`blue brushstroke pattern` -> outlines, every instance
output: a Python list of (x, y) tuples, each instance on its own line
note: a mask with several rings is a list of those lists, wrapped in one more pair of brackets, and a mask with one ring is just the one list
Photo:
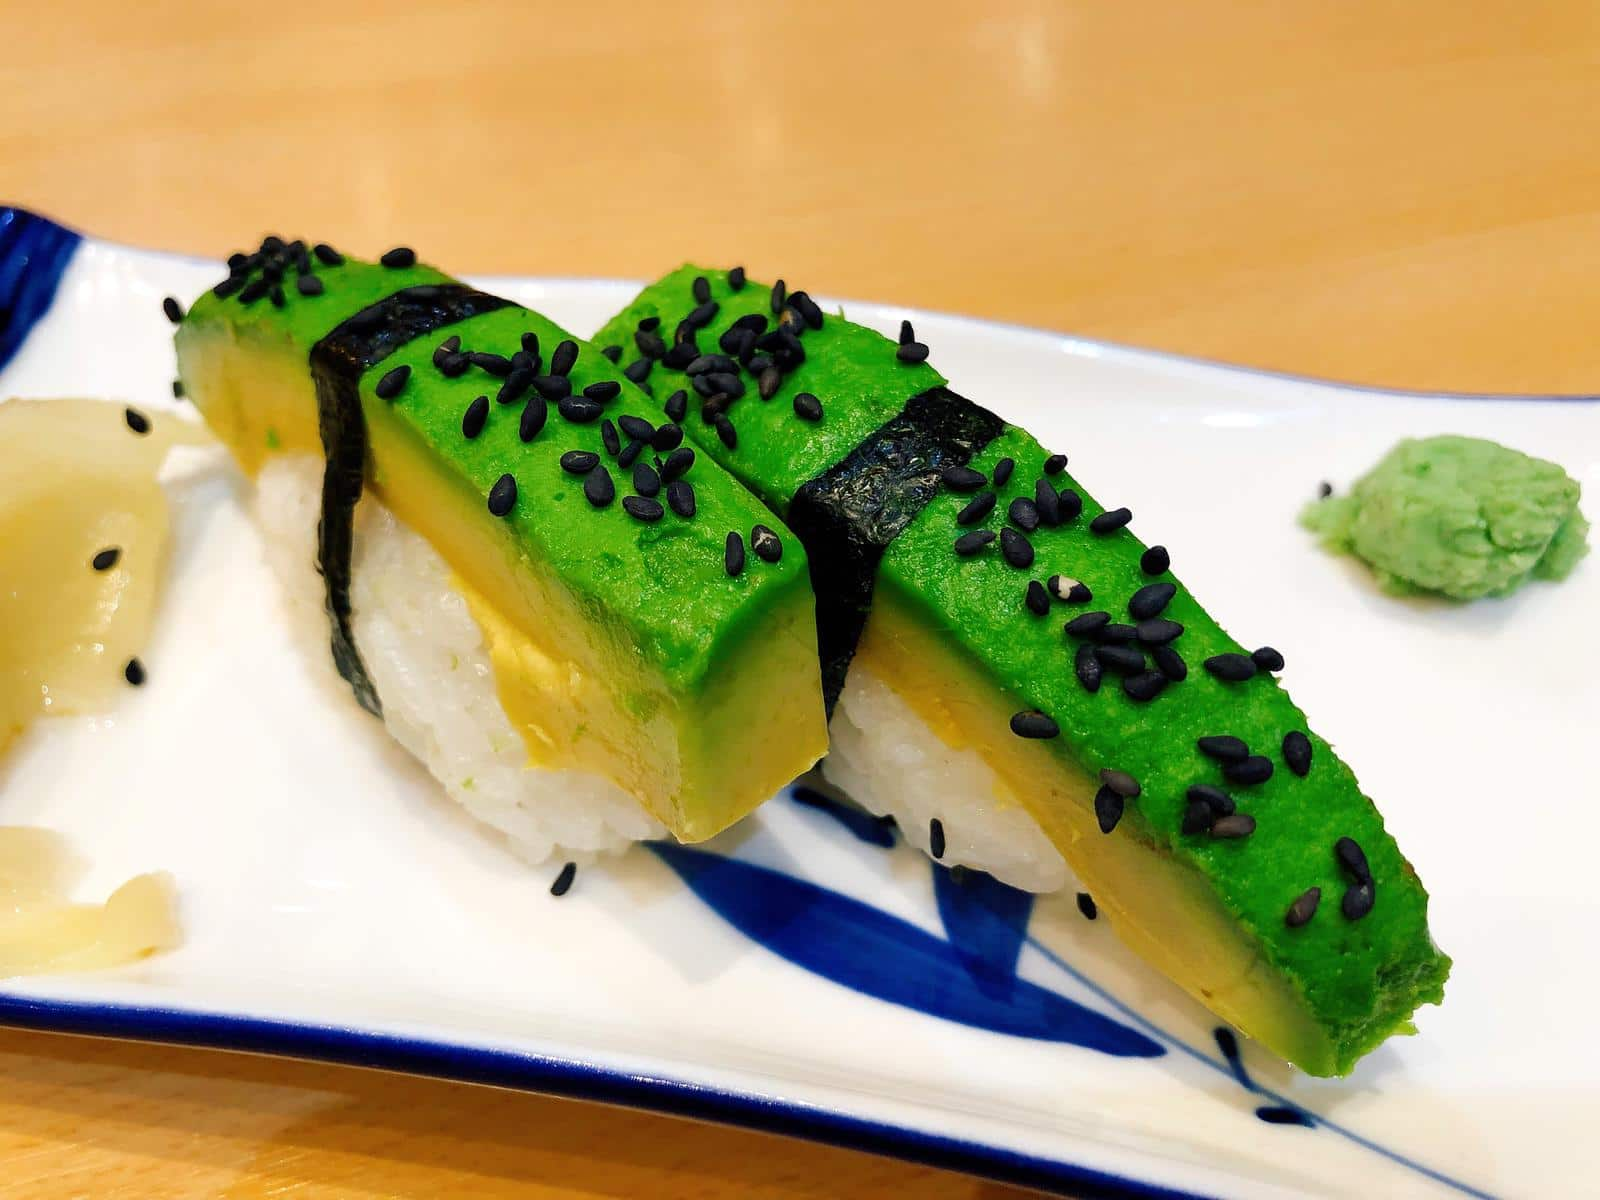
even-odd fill
[(16, 208), (0, 208), (0, 370), (11, 360), (52, 303), (61, 277), (81, 239), (79, 235), (46, 219)]
[(982, 871), (949, 869), (932, 862), (933, 884), (938, 910), (947, 938), (977, 988), (992, 999), (1009, 996), (1016, 981), (1017, 961), (1025, 939), (1035, 897), (1004, 884)]
[(1158, 1057), (1166, 1052), (1163, 1046), (1142, 1033), (1025, 980), (1016, 980), (1003, 1001), (990, 997), (975, 987), (960, 954), (950, 943), (871, 906), (775, 870), (675, 844), (657, 842), (650, 847), (709, 908), (753, 941), (801, 968), (869, 996), (972, 1027), (1020, 1037), (1072, 1044), (1119, 1057)]
[(850, 803), (836, 799), (804, 785), (796, 785), (790, 789), (791, 799), (797, 803), (823, 813), (832, 818), (862, 841), (886, 848), (892, 848), (896, 843), (895, 825), (891, 819), (876, 816)]
[[(1247, 1092), (1259, 1095), (1268, 1095), (1252, 1078), (1245, 1067), (1236, 1034), (1229, 1027), (1219, 1026), (1214, 1029), (1213, 1036), (1224, 1059), (1235, 1078)], [(1308, 1111), (1290, 1102), (1260, 1106), (1255, 1109), (1257, 1119), (1269, 1124), (1315, 1126), (1317, 1119)]]

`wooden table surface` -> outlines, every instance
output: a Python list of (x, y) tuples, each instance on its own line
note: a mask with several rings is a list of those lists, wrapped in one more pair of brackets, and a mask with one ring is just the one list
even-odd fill
[[(608, 3), (281, 3), (266, 7), (58, 0), (7, 22), (8, 49), (0, 59), (0, 195), (112, 238), (218, 256), (271, 230), (373, 251), (404, 241), (456, 270), (649, 277), (687, 258), (747, 266), (821, 292), (955, 310), (1316, 375), (1426, 389), (1600, 392), (1600, 9), (1586, 1), (1454, 0), (1099, 4), (1086, 0), (665, 6)], [(0, 1192), (8, 1197), (527, 1196), (687, 1197), (1004, 1196), (1011, 1190), (847, 1152), (489, 1089), (225, 1055), (0, 1032)]]

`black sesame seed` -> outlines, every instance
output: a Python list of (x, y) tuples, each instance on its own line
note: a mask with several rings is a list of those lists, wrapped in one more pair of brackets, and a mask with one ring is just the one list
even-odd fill
[(570, 396), (559, 400), (558, 410), (563, 418), (570, 422), (580, 424), (589, 423), (598, 419), (603, 413), (602, 406), (592, 401), (579, 397)]
[(1083, 613), (1069, 620), (1064, 626), (1064, 633), (1071, 637), (1087, 638), (1096, 636), (1110, 623), (1110, 615), (1106, 612), (1097, 610)]
[(583, 487), (584, 495), (591, 505), (596, 508), (604, 508), (610, 505), (615, 497), (615, 487), (614, 482), (607, 468), (602, 464), (593, 468), (584, 479)]
[(1214, 676), (1227, 682), (1241, 682), (1252, 678), (1257, 672), (1256, 664), (1247, 656), (1239, 653), (1227, 653), (1208, 658), (1204, 662), (1205, 669)]
[(465, 354), (452, 354), (446, 356), (441, 360), (436, 360), (441, 374), (448, 378), (455, 378), (465, 374), (470, 365), (470, 361)]
[(1061, 524), (1060, 500), (1058, 492), (1046, 479), (1042, 478), (1036, 481), (1033, 504), (1039, 520), (1045, 525), (1053, 527)]
[(648, 442), (652, 441), (655, 435), (655, 427), (649, 422), (635, 415), (626, 414), (619, 417), (617, 423), (622, 432), (633, 438)]
[(509, 375), (513, 369), (509, 358), (498, 354), (487, 352), (474, 351), (467, 353), (466, 357), (471, 364), (499, 378), (503, 378)]
[(609, 418), (601, 420), (600, 429), (603, 446), (607, 453), (613, 456), (617, 455), (621, 448), (620, 438), (613, 422)]
[(793, 407), (795, 412), (801, 419), (813, 422), (820, 421), (824, 415), (822, 405), (816, 396), (808, 392), (798, 392), (793, 399)]
[(230, 254), (227, 260), (227, 265), (230, 271), (236, 273), (245, 270), (248, 264), (248, 256), (241, 252), (235, 252)]
[(1057, 453), (1049, 456), (1043, 464), (1044, 474), (1052, 476), (1058, 474), (1067, 467), (1068, 459), (1066, 455)]
[(163, 299), (162, 304), (163, 311), (169, 321), (174, 324), (180, 324), (184, 317), (184, 308), (175, 297), (168, 296)]
[(625, 497), (622, 502), (623, 509), (633, 518), (642, 522), (654, 522), (660, 520), (664, 513), (663, 506), (653, 498), (635, 495)]
[(1224, 839), (1240, 839), (1250, 836), (1256, 830), (1256, 822), (1254, 817), (1247, 814), (1235, 813), (1230, 815), (1219, 817), (1211, 824), (1210, 833), (1213, 838)]
[(1096, 904), (1089, 893), (1079, 891), (1076, 895), (1076, 905), (1082, 916), (1086, 919), (1091, 921), (1097, 918), (1098, 912)]
[(725, 542), (724, 561), (725, 572), (731, 577), (736, 577), (743, 571), (745, 563), (745, 550), (742, 538), (737, 531), (730, 531), (726, 536)]
[(550, 888), (550, 895), (558, 897), (566, 895), (570, 889), (575, 878), (577, 868), (575, 863), (570, 861), (564, 864)]
[(596, 467), (600, 461), (599, 455), (590, 451), (576, 449), (565, 452), (560, 456), (559, 463), (563, 470), (574, 475), (585, 475)]
[(1175, 648), (1169, 645), (1158, 645), (1152, 649), (1151, 654), (1155, 667), (1172, 682), (1181, 682), (1187, 678), (1188, 670), (1186, 662)]
[(711, 372), (694, 377), (694, 386), (702, 395), (711, 396), (719, 393), (731, 398), (738, 398), (744, 394), (745, 388), (743, 380), (733, 373)]
[(1128, 508), (1124, 507), (1104, 512), (1094, 518), (1090, 523), (1091, 532), (1098, 535), (1107, 535), (1123, 528), (1130, 522), (1132, 514)]
[(1164, 646), (1178, 638), (1184, 632), (1184, 626), (1180, 623), (1166, 618), (1154, 617), (1139, 621), (1136, 626), (1136, 639), (1148, 646)]
[(127, 427), (134, 433), (141, 436), (150, 433), (151, 423), (148, 417), (140, 411), (132, 407), (126, 407), (124, 411), (124, 417)]
[(269, 285), (281, 282), (283, 275), (283, 266), (275, 261), (270, 261), (263, 267), (263, 278)]
[(271, 304), (277, 308), (283, 308), (286, 304), (286, 297), (281, 284), (273, 284), (270, 289), (268, 294)]
[(1222, 769), (1224, 777), (1235, 784), (1248, 785), (1262, 783), (1270, 779), (1275, 770), (1271, 760), (1263, 756), (1253, 755), (1241, 760), (1224, 764)]
[(1314, 886), (1309, 888), (1294, 900), (1288, 908), (1285, 915), (1285, 924), (1292, 929), (1303, 926), (1312, 919), (1320, 903), (1321, 891), (1319, 887)]
[(1015, 497), (1008, 507), (1008, 518), (1024, 532), (1033, 533), (1040, 525), (1040, 514), (1034, 502), (1024, 497)]
[(1145, 672), (1145, 659), (1142, 651), (1131, 647), (1119, 645), (1103, 645), (1095, 647), (1095, 655), (1103, 669), (1120, 675), (1128, 676)]
[(1097, 792), (1094, 799), (1094, 807), (1099, 827), (1103, 834), (1110, 834), (1121, 820), (1125, 807), (1125, 799), (1109, 787), (1102, 786)]
[(1066, 603), (1080, 604), (1089, 602), (1092, 598), (1092, 591), (1080, 581), (1058, 574), (1050, 576), (1046, 586), (1051, 595), (1056, 599)]
[(620, 394), (621, 384), (614, 380), (601, 380), (590, 384), (583, 388), (582, 395), (599, 403), (606, 403), (614, 399)]
[(1154, 699), (1164, 691), (1170, 682), (1169, 678), (1158, 670), (1150, 670), (1127, 676), (1123, 680), (1123, 688), (1128, 697), (1139, 703), (1146, 703)]
[(1004, 457), (997, 462), (993, 470), (993, 483), (996, 488), (1002, 488), (1009, 480), (1015, 468), (1014, 458)]
[(1008, 564), (1017, 569), (1026, 569), (1032, 566), (1035, 559), (1034, 548), (1026, 537), (1008, 527), (1000, 529), (1000, 541), (1002, 554)]
[(1326, 481), (1323, 481), (1318, 484), (1317, 495), (1318, 499), (1325, 499), (1331, 496), (1334, 490), (1332, 484)]
[(648, 443), (637, 439), (631, 439), (617, 456), (618, 465), (624, 468), (631, 468), (640, 457)]
[(772, 285), (769, 295), (769, 305), (772, 313), (777, 314), (781, 313), (787, 305), (787, 288), (784, 280), (780, 278)]
[(903, 319), (900, 325), (898, 337), (898, 345), (904, 345), (910, 344), (916, 340), (912, 323), (908, 320)]
[(380, 261), (384, 267), (394, 269), (403, 269), (413, 267), (416, 262), (416, 254), (411, 248), (402, 246), (393, 248), (382, 255)]
[(661, 474), (664, 479), (671, 480), (679, 478), (686, 473), (695, 461), (695, 453), (693, 449), (686, 447), (681, 447), (668, 454), (661, 467)]
[(1011, 732), (1018, 737), (1030, 739), (1052, 739), (1059, 736), (1060, 728), (1056, 720), (1044, 713), (1036, 710), (1025, 710), (1012, 715), (1009, 723)]
[(318, 243), (312, 248), (312, 252), (318, 260), (326, 266), (336, 267), (344, 264), (344, 257), (327, 243)]
[(683, 433), (681, 427), (676, 424), (669, 423), (663, 425), (656, 430), (651, 442), (652, 449), (658, 453), (666, 453), (678, 447), (683, 439)]
[(1372, 879), (1370, 867), (1363, 850), (1353, 838), (1341, 837), (1335, 843), (1335, 857), (1356, 883), (1367, 882)]
[(1089, 693), (1098, 692), (1102, 679), (1102, 669), (1099, 661), (1095, 654), (1095, 647), (1088, 643), (1083, 643), (1076, 652), (1074, 663), (1075, 674), (1079, 682)]
[(689, 327), (690, 331), (704, 327), (714, 320), (720, 309), (720, 305), (716, 301), (707, 300), (698, 305), (685, 318), (685, 325)]
[(258, 279), (248, 283), (239, 291), (238, 302), (243, 306), (251, 305), (265, 296), (271, 286), (265, 279)]
[(317, 275), (299, 275), (296, 281), (296, 289), (302, 296), (313, 297), (324, 294), (325, 288), (323, 281)]
[(725, 414), (719, 414), (715, 418), (713, 423), (719, 438), (728, 449), (735, 449), (737, 445), (737, 433), (731, 422)]
[(996, 539), (996, 534), (989, 530), (975, 530), (959, 536), (954, 542), (954, 549), (957, 555), (968, 557), (976, 554)]
[(942, 859), (946, 850), (946, 837), (943, 825), (939, 818), (934, 818), (930, 821), (929, 832), (929, 846), (931, 856), (937, 860)]
[(1296, 776), (1304, 777), (1308, 774), (1311, 764), (1313, 748), (1309, 738), (1302, 731), (1291, 731), (1284, 736), (1282, 743), (1282, 752), (1285, 763)]
[(752, 529), (750, 537), (750, 547), (756, 556), (769, 563), (776, 563), (781, 559), (783, 551), (781, 540), (773, 530), (761, 524), (756, 524)]
[(489, 413), (489, 401), (487, 395), (479, 395), (468, 406), (463, 415), (461, 428), (464, 436), (469, 440), (477, 438), (484, 429)]
[(1372, 911), (1375, 901), (1375, 887), (1370, 879), (1352, 885), (1346, 890), (1341, 900), (1341, 914), (1350, 921), (1360, 920)]
[(501, 404), (510, 404), (520, 400), (527, 391), (534, 376), (532, 372), (524, 368), (515, 368), (505, 379), (496, 394), (496, 401)]
[(522, 442), (531, 442), (544, 426), (548, 416), (548, 403), (541, 397), (536, 395), (529, 398), (524, 408), (519, 421), (519, 437)]
[(993, 510), (997, 501), (997, 493), (990, 491), (984, 491), (965, 504), (956, 517), (958, 524), (965, 526), (984, 520)]
[(636, 384), (641, 384), (649, 377), (653, 363), (649, 358), (640, 358), (623, 369), (623, 373), (628, 380)]
[(1250, 656), (1255, 665), (1261, 670), (1271, 672), (1279, 672), (1284, 669), (1285, 663), (1282, 654), (1270, 646), (1264, 646), (1253, 651)]
[(686, 519), (694, 516), (696, 509), (695, 495), (691, 485), (685, 480), (674, 480), (666, 486), (667, 505), (674, 513)]
[(1103, 768), (1100, 772), (1101, 783), (1128, 799), (1137, 798), (1141, 793), (1140, 783), (1130, 773), (1112, 768)]
[(632, 472), (632, 484), (635, 492), (639, 495), (645, 497), (654, 497), (661, 491), (661, 479), (656, 470), (648, 463), (641, 461), (634, 465)]
[(768, 366), (760, 371), (757, 380), (758, 395), (763, 400), (769, 400), (775, 395), (782, 385), (782, 374), (776, 366)]
[(682, 422), (687, 415), (688, 399), (687, 391), (680, 389), (670, 395), (664, 405), (665, 413), (672, 422)]
[(738, 360), (724, 354), (698, 354), (685, 368), (686, 374), (694, 376), (716, 372), (725, 373), (733, 373), (739, 370)]
[(506, 516), (514, 506), (517, 498), (517, 485), (513, 476), (508, 473), (502, 475), (491, 488), (488, 498), (488, 509), (491, 514), (498, 517)]
[(1198, 784), (1187, 788), (1186, 799), (1190, 801), (1205, 804), (1212, 813), (1218, 816), (1231, 815), (1235, 810), (1235, 803), (1232, 797), (1220, 789), (1208, 784)]
[(727, 281), (730, 289), (736, 292), (742, 290), (746, 282), (746, 274), (744, 266), (737, 266), (728, 272)]
[(622, 355), (623, 349), (620, 345), (613, 344), (603, 347), (600, 352), (603, 357), (614, 363), (619, 362)]
[(99, 573), (110, 569), (116, 565), (120, 558), (121, 550), (116, 547), (108, 547), (96, 553), (91, 560), (92, 568)]
[(439, 366), (443, 358), (460, 351), (461, 339), (459, 335), (452, 335), (444, 340), (433, 352), (434, 366)]
[(692, 282), (691, 288), (693, 296), (697, 303), (704, 303), (710, 299), (710, 288), (709, 281), (703, 276), (697, 276)]
[(640, 319), (637, 323), (636, 329), (644, 331), (653, 331), (659, 328), (662, 318), (658, 315), (651, 315)]
[(525, 331), (520, 338), (520, 345), (523, 352), (536, 359), (541, 356), (541, 345), (539, 337), (536, 331)]
[(813, 329), (821, 329), (823, 325), (824, 315), (821, 309), (805, 291), (797, 291), (790, 298), (790, 303), (801, 315), (807, 326)]
[(635, 344), (641, 354), (647, 359), (653, 360), (663, 358), (667, 352), (668, 348), (666, 343), (657, 332), (640, 329), (634, 335)]
[(239, 291), (246, 286), (246, 277), (242, 275), (233, 275), (214, 286), (211, 291), (217, 298), (224, 299)]
[(1098, 632), (1098, 639), (1103, 643), (1130, 643), (1137, 640), (1137, 628), (1131, 624), (1123, 623), (1107, 623)]
[(1157, 617), (1168, 605), (1176, 593), (1176, 586), (1171, 583), (1154, 583), (1139, 588), (1130, 599), (1128, 606), (1129, 613), (1137, 620), (1141, 620)]
[(139, 687), (145, 683), (147, 676), (144, 666), (138, 657), (132, 657), (126, 662), (123, 673), (126, 681), (130, 686)]
[(1060, 509), (1060, 519), (1062, 524), (1075, 519), (1082, 513), (1083, 502), (1079, 493), (1072, 489), (1063, 489), (1058, 494)]
[(902, 363), (914, 365), (924, 363), (930, 354), (928, 346), (919, 342), (912, 342), (898, 346), (896, 353), (897, 360)]
[[(542, 374), (531, 377), (531, 383), (535, 391), (554, 403), (572, 395), (571, 381), (566, 375)], [(600, 401), (593, 401), (598, 405)]]
[(1170, 568), (1170, 555), (1164, 546), (1154, 545), (1145, 550), (1140, 559), (1140, 565), (1142, 572), (1148, 575), (1160, 575)]
[(1241, 761), (1250, 755), (1249, 746), (1241, 739), (1231, 735), (1210, 735), (1197, 738), (1197, 748), (1204, 754), (1213, 759), (1224, 763)]
[(1179, 827), (1183, 834), (1192, 835), (1207, 832), (1215, 818), (1210, 808), (1202, 801), (1190, 800), (1187, 804)]
[(1034, 614), (1041, 617), (1048, 615), (1050, 607), (1050, 597), (1043, 584), (1036, 580), (1030, 580), (1026, 589), (1024, 602), (1027, 609)]

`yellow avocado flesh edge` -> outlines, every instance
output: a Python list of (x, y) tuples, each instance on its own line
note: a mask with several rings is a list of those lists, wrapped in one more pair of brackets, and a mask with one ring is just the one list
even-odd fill
[[(530, 558), (482, 516), (482, 498), (445, 472), (432, 469), (430, 453), (407, 428), (367, 408), (370, 493), (427, 540), (451, 567), (490, 648), (499, 700), (523, 738), (532, 765), (588, 771), (610, 778), (683, 841), (704, 840), (742, 818), (825, 752), (826, 733), (817, 686), (812, 600), (802, 572), (794, 591), (739, 630), (690, 689), (671, 688), (630, 642), (617, 636), (543, 564)], [(249, 475), (275, 452), (322, 453), (314, 386), (305, 361), (269, 346), (246, 347), (229, 331), (188, 342), (181, 362), (187, 392)], [(754, 711), (785, 714), (780, 722), (751, 721)], [(759, 652), (760, 669), (740, 669)]]
[(1056, 846), (1125, 944), (1217, 1015), (1291, 1063), (1315, 1075), (1339, 1072), (1337, 1049), (1312, 1016), (1295, 986), (1272, 968), (1211, 892), (1202, 876), (1131, 835), (1126, 824), (1109, 835), (1100, 832), (1092, 805), (1097, 786), (1085, 772), (1066, 767), (1042, 741), (1013, 737), (972, 741), (962, 730), (1004, 728), (1022, 703), (996, 691), (960, 654), (898, 609), (887, 589), (880, 589), (854, 660), (885, 681), (943, 742), (957, 749), (975, 749)]

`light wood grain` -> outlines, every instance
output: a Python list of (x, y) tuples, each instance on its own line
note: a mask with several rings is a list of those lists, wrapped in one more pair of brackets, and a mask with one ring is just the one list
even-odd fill
[[(784, 276), (813, 290), (969, 312), (1212, 357), (1365, 382), (1469, 390), (1600, 392), (1600, 7), (1578, 0), (1383, 1), (1098, 4), (1083, 0), (682, 5), (362, 2), (249, 6), (97, 0), (15, 8), (0, 61), (0, 178), (11, 199), (123, 241), (218, 255), (269, 230), (320, 237), (369, 253), (404, 240), (453, 269), (647, 277), (690, 257)], [(1002, 1196), (1005, 1189), (844, 1152), (486, 1089), (215, 1054), (0, 1033), (0, 1189), (7, 1197), (512, 1195), (645, 1197)]]

